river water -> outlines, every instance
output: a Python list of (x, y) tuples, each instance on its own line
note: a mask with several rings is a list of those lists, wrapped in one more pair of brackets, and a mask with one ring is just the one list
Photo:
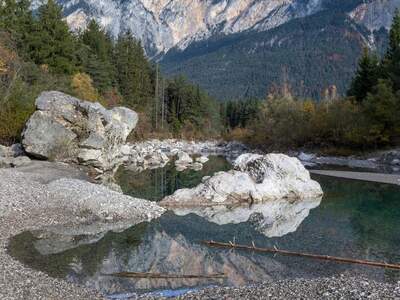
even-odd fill
[[(324, 191), (324, 199), (311, 199), (300, 202), (277, 201), (250, 207), (223, 207), (189, 211), (169, 212), (157, 220), (137, 225), (120, 232), (111, 232), (90, 236), (65, 237), (44, 232), (25, 232), (11, 239), (9, 247), (10, 254), (30, 267), (44, 271), (50, 275), (95, 288), (111, 298), (127, 297), (133, 293), (160, 292), (172, 295), (192, 289), (215, 285), (226, 285), (237, 286), (269, 280), (304, 277), (308, 278), (337, 275), (343, 273), (366, 276), (378, 280), (391, 282), (400, 280), (400, 272), (368, 267), (313, 260), (303, 258), (210, 248), (203, 244), (203, 240), (252, 244), (262, 247), (273, 247), (295, 251), (344, 257), (400, 263), (400, 188), (395, 186), (314, 176), (315, 180), (319, 181)], [(217, 171), (230, 169), (230, 164), (222, 157), (213, 157), (200, 172), (189, 170), (177, 173), (172, 163), (161, 169), (149, 170), (139, 173), (123, 169), (118, 172), (117, 179), (125, 194), (156, 201), (180, 188), (197, 186), (203, 176), (208, 176)], [(217, 273), (226, 273), (226, 279), (133, 279), (110, 277), (104, 275), (123, 271), (203, 275)], [(265, 217), (259, 222), (261, 213)]]

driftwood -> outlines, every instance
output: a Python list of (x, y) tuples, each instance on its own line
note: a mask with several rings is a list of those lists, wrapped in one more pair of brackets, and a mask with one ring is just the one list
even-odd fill
[(226, 278), (226, 275), (222, 273), (217, 274), (201, 275), (195, 275), (189, 274), (191, 275), (173, 274), (152, 273), (146, 272), (120, 272), (118, 273), (106, 274), (102, 274), (102, 276), (122, 277), (123, 278), (140, 278), (161, 279), (215, 279), (222, 279)]
[(211, 241), (203, 241), (203, 243), (211, 247), (235, 249), (253, 251), (259, 252), (280, 254), (284, 255), (293, 256), (303, 257), (321, 260), (335, 261), (341, 263), (355, 264), (371, 266), (392, 269), (400, 270), (400, 264), (391, 264), (383, 262), (379, 262), (364, 260), (346, 258), (330, 256), (326, 255), (320, 255), (304, 253), (282, 250), (276, 248), (265, 248), (255, 247), (254, 242), (252, 246), (236, 244), (231, 242), (230, 243), (226, 243)]

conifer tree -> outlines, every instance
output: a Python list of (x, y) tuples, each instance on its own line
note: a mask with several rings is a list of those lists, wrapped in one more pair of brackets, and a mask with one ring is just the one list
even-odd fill
[(398, 10), (396, 10), (393, 20), (389, 35), (389, 43), (387, 51), (382, 63), (384, 72), (383, 77), (385, 79), (390, 79), (392, 83), (393, 88), (394, 92), (400, 89), (400, 14)]
[(117, 75), (117, 80), (121, 95), (124, 97), (125, 105), (132, 107), (139, 107), (143, 108), (149, 105), (153, 101), (154, 91), (154, 80), (155, 76), (151, 74), (150, 66), (145, 56), (144, 51), (140, 43), (134, 39), (130, 32), (127, 32), (120, 35), (115, 46), (114, 56), (116, 69), (118, 70)]
[(374, 139), (375, 142), (380, 143), (386, 143), (390, 142), (392, 137), (396, 134), (395, 130), (398, 125), (399, 119), (398, 113), (399, 103), (399, 99), (393, 92), (392, 84), (390, 80), (379, 80), (378, 84), (373, 88), (373, 93), (369, 93), (365, 100), (364, 107), (367, 116), (370, 123), (369, 139)]
[(393, 56), (395, 53), (400, 47), (400, 13), (398, 9), (396, 9), (389, 34), (389, 43), (385, 59), (389, 60), (389, 61), (393, 59)]
[(81, 37), (81, 40), (85, 48), (82, 55), (83, 55), (82, 62), (85, 72), (89, 74), (93, 80), (96, 87), (103, 93), (112, 89), (115, 84), (115, 70), (112, 63), (113, 44), (111, 39), (94, 19), (89, 24), (87, 28), (83, 33)]
[(76, 68), (75, 63), (75, 42), (74, 38), (70, 32), (67, 24), (62, 18), (61, 8), (52, 0), (48, 0), (48, 2), (39, 8), (38, 15), (38, 20), (35, 25), (33, 33), (29, 36), (29, 47), (28, 52), (33, 61), (37, 64), (42, 65), (47, 65), (52, 72), (61, 73), (72, 74)]
[(364, 48), (363, 54), (359, 61), (358, 68), (355, 76), (351, 84), (350, 88), (348, 92), (348, 96), (354, 96), (357, 102), (362, 102), (366, 96), (377, 83), (380, 75), (380, 71), (379, 60), (375, 54), (370, 54), (368, 48)]
[(30, 0), (5, 0), (0, 2), (0, 29), (7, 31), (12, 35), (17, 44), (18, 49), (20, 54), (26, 54), (23, 52), (27, 50), (26, 43), (27, 39), (31, 33), (32, 29), (34, 25), (34, 20), (32, 14), (30, 10)]

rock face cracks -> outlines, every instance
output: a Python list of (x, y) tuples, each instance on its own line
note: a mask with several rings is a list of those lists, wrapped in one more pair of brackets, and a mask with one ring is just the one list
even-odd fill
[(121, 153), (121, 146), (125, 143), (128, 136), (137, 124), (138, 116), (135, 112), (127, 108), (119, 107), (108, 110), (98, 103), (94, 103), (83, 101), (60, 92), (52, 91), (42, 93), (36, 100), (36, 110), (27, 123), (23, 135), (23, 145), (26, 152), (31, 156), (41, 159), (52, 159), (74, 161), (93, 167), (100, 172), (112, 170), (118, 163)]

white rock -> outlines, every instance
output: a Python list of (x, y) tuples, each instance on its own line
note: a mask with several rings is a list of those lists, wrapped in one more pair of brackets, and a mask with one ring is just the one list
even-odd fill
[(197, 157), (196, 160), (198, 162), (203, 164), (209, 161), (209, 158), (206, 156), (199, 156), (201, 157)]
[(192, 163), (193, 163), (193, 159), (187, 153), (183, 151), (180, 151), (177, 155), (178, 159), (175, 161), (175, 165), (188, 165)]
[(108, 110), (98, 103), (86, 102), (57, 91), (42, 92), (36, 100), (36, 110), (27, 123), (22, 136), (22, 142), (25, 150), (28, 154), (38, 158), (59, 160), (74, 161), (78, 158), (80, 163), (105, 170), (110, 170), (120, 163), (121, 149), (130, 133), (136, 126), (138, 119), (137, 113), (124, 107), (118, 107)]
[(198, 171), (202, 170), (203, 166), (203, 164), (198, 162), (195, 162), (189, 165), (190, 170), (191, 169), (196, 170), (194, 171)]
[(265, 155), (249, 154), (243, 154), (234, 163), (234, 170), (227, 172), (219, 172), (210, 178), (206, 179), (196, 187), (191, 189), (182, 189), (177, 191), (172, 195), (165, 198), (162, 203), (167, 204), (182, 204), (199, 205), (213, 203), (228, 203), (226, 204), (247, 202), (252, 204), (257, 203), (263, 203), (267, 201), (281, 199), (301, 199), (321, 197), (323, 193), (319, 183), (311, 180), (309, 172), (307, 171), (297, 158), (292, 158), (282, 154), (269, 154)]
[(131, 146), (127, 145), (123, 145), (121, 148), (121, 154), (124, 156), (128, 156), (132, 153), (132, 149)]
[(307, 154), (303, 152), (301, 152), (298, 156), (299, 160), (307, 162), (309, 162), (315, 159), (316, 157), (316, 155), (314, 154)]

